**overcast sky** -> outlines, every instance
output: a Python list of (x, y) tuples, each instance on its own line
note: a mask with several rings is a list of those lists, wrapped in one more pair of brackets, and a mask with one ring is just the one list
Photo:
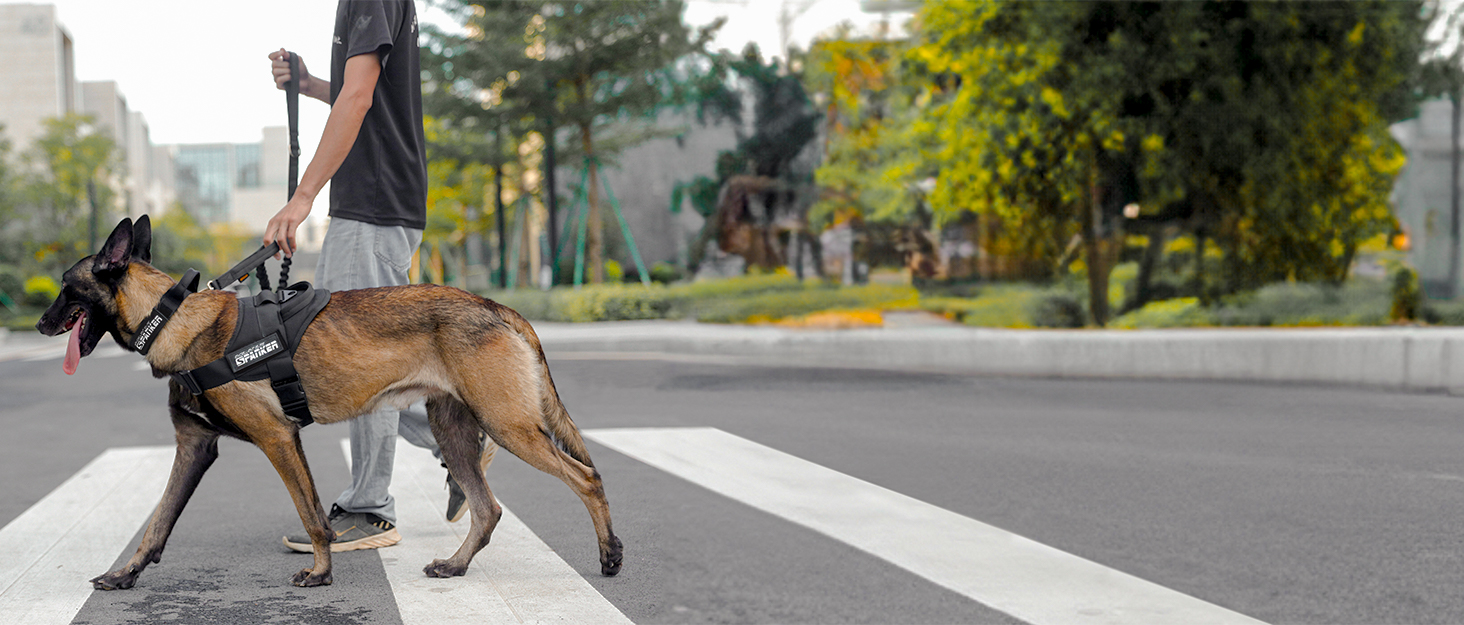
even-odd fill
[[(76, 75), (82, 81), (115, 80), (132, 110), (142, 112), (149, 124), (153, 143), (258, 142), (264, 126), (286, 124), (283, 94), (273, 88), (266, 55), (281, 46), (299, 53), (313, 74), (327, 76), (335, 2), (328, 0), (253, 0), (241, 3), (192, 0), (50, 0), (57, 7), (58, 18), (74, 39)], [(725, 14), (729, 19), (715, 45), (738, 51), (749, 41), (756, 41), (766, 55), (780, 48), (776, 17), (785, 1), (797, 6), (809, 0), (688, 0), (687, 22), (699, 26)], [(859, 11), (859, 0), (815, 0), (794, 24), (792, 39), (803, 46), (816, 35), (846, 20), (867, 27), (879, 18)], [(301, 106), (301, 142), (305, 160), (312, 153), (329, 109), (310, 100)], [(452, 25), (442, 13), (417, 0), (421, 21)]]

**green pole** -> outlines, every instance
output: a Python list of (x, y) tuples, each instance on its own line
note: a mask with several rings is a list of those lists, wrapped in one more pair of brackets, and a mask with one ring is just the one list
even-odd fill
[(638, 270), (642, 285), (650, 285), (649, 276), (639, 253), (632, 234), (624, 217), (619, 204), (605, 177), (601, 177), (602, 185), (606, 193), (618, 222), (621, 228), (623, 236), (629, 247), (634, 263)]

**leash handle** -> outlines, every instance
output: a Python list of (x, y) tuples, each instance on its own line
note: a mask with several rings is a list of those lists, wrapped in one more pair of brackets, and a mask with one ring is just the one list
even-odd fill
[(264, 261), (280, 251), (276, 242), (260, 248), (248, 257), (217, 278), (208, 283), (209, 287), (216, 290), (244, 281), (252, 270), (263, 265)]

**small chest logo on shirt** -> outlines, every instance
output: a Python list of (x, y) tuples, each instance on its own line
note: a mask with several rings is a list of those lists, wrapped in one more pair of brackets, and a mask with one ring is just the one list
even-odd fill
[(281, 352), (284, 348), (277, 334), (255, 342), (232, 354), (230, 364), (233, 371), (237, 372)]

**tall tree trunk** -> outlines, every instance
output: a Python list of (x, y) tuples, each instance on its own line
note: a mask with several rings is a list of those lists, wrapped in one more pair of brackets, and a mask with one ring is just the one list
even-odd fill
[(584, 151), (587, 156), (588, 175), (587, 204), (587, 263), (590, 267), (591, 284), (600, 284), (604, 282), (603, 242), (602, 225), (599, 202), (599, 176), (598, 165), (593, 156), (593, 139), (589, 124), (581, 124), (581, 138)]
[[(591, 284), (600, 284), (604, 282), (603, 242), (602, 223), (599, 204), (599, 173), (594, 150), (592, 130), (593, 120), (580, 122), (581, 140), (588, 170), (587, 209), (587, 256), (586, 261), (590, 266)], [(576, 95), (581, 107), (588, 107), (587, 78), (576, 81)]]
[(1102, 222), (1101, 191), (1096, 179), (1097, 169), (1095, 164), (1091, 173), (1090, 189), (1090, 204), (1084, 239), (1090, 296), (1090, 311), (1094, 324), (1100, 327), (1105, 326), (1109, 316), (1108, 289), (1109, 268), (1107, 260), (1105, 235)]
[[(543, 201), (547, 211), (546, 222), (547, 243), (549, 248), (546, 259), (550, 267), (550, 286), (557, 282), (559, 257), (558, 209), (556, 176), (557, 160), (556, 156), (557, 140), (557, 128), (553, 120), (552, 114), (546, 114), (543, 135), (545, 142), (545, 158), (543, 164)], [(546, 91), (553, 93), (553, 83), (546, 80)]]
[(1461, 110), (1459, 89), (1454, 89), (1450, 97), (1452, 105), (1451, 132), (1451, 196), (1450, 213), (1451, 217), (1449, 278), (1448, 297), (1453, 298), (1458, 296), (1461, 257), (1460, 190), (1460, 167), (1461, 163), (1460, 136)]
[(1153, 297), (1152, 280), (1156, 265), (1161, 255), (1165, 240), (1165, 227), (1159, 223), (1151, 223), (1148, 234), (1148, 244), (1141, 262), (1136, 280), (1133, 298), (1124, 307), (1125, 311), (1135, 310), (1144, 307)]

